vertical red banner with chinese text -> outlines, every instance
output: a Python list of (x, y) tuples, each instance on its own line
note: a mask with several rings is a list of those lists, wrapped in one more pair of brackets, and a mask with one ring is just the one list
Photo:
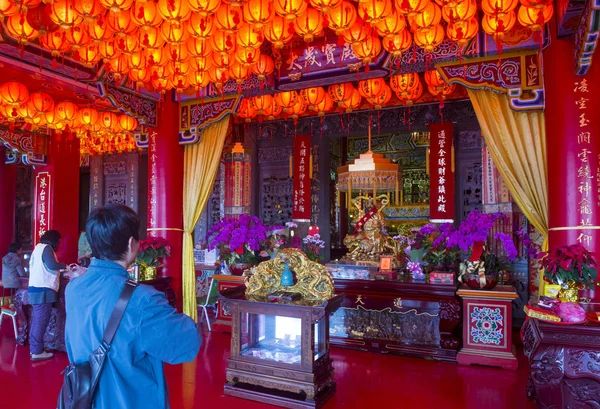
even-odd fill
[(295, 137), (294, 144), (293, 177), (293, 205), (292, 216), (293, 220), (303, 222), (309, 222), (311, 218), (311, 189), (310, 166), (311, 139), (310, 135), (299, 135)]
[(453, 149), (453, 130), (452, 123), (432, 123), (430, 126), (430, 143), (429, 164), (430, 186), (430, 221), (439, 223), (448, 222), (453, 222), (455, 217), (454, 210), (454, 182)]
[(40, 237), (47, 231), (51, 229), (50, 194), (51, 196), (51, 176), (49, 172), (41, 172), (37, 174), (35, 184), (35, 194), (34, 198), (35, 202), (34, 221), (34, 245), (39, 244)]
[(148, 175), (148, 205), (147, 203), (148, 218), (147, 229), (149, 229), (149, 235), (154, 236), (154, 230), (157, 226), (157, 202), (156, 204), (158, 174), (156, 144), (157, 132), (152, 131), (149, 136), (148, 145), (148, 160), (149, 164)]

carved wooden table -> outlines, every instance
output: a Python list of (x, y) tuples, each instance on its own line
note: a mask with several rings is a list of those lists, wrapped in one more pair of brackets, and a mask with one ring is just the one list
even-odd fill
[[(44, 336), (44, 348), (49, 350), (66, 351), (65, 342), (65, 322), (66, 318), (64, 293), (69, 280), (65, 278), (61, 278), (59, 292), (59, 301), (53, 304), (50, 321)], [(29, 302), (28, 292), (29, 278), (20, 278), (21, 284), (21, 288), (17, 290), (14, 299), (15, 308), (17, 312), (17, 344), (23, 346), (28, 344), (29, 332), (31, 325), (31, 306)], [(141, 282), (141, 284), (150, 285), (160, 292), (164, 293), (167, 300), (171, 306), (176, 307), (176, 297), (174, 292), (170, 285), (171, 277), (162, 277), (152, 280)]]
[(459, 352), (457, 358), (458, 363), (464, 365), (476, 364), (501, 367), (505, 369), (517, 370), (518, 364), (512, 339), (512, 301), (519, 296), (512, 286), (498, 286), (491, 290), (481, 290), (471, 289), (463, 283), (457, 292), (463, 301), (463, 347)]
[[(212, 325), (214, 331), (218, 331), (230, 333), (231, 331), (231, 322), (232, 320), (230, 311), (223, 306), (221, 299), (219, 299), (217, 305), (217, 320)], [(227, 290), (239, 287), (245, 287), (244, 282), (245, 278), (241, 276), (227, 275), (214, 275), (213, 279), (217, 281), (217, 287), (220, 294)]]
[(294, 409), (319, 408), (335, 393), (336, 385), (333, 379), (332, 359), (329, 354), (329, 315), (340, 307), (344, 295), (338, 295), (329, 300), (301, 300), (285, 303), (248, 300), (244, 294), (245, 288), (227, 290), (220, 298), (223, 305), (231, 311), (232, 322), (231, 352), (226, 372), (227, 382), (224, 388), (225, 394)]
[(591, 409), (600, 407), (600, 327), (588, 325), (558, 325), (528, 318), (521, 329), (521, 334), (524, 350), (530, 365), (529, 383), (527, 387), (527, 394), (530, 399), (534, 400), (540, 409)]
[(456, 362), (456, 356), (460, 343), (461, 304), (456, 294), (456, 285), (429, 284), (422, 282), (412, 282), (335, 279), (335, 294), (346, 294), (342, 307), (331, 317), (331, 345), (376, 352), (400, 354), (431, 358), (444, 361)]

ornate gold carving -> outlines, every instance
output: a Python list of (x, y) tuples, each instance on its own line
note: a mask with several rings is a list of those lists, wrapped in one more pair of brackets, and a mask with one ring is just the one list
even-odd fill
[[(246, 282), (246, 296), (250, 298), (260, 299), (264, 299), (270, 294), (283, 288), (292, 292), (296, 292), (302, 294), (303, 298), (309, 300), (326, 300), (332, 298), (334, 294), (334, 284), (333, 280), (325, 267), (319, 263), (310, 261), (306, 255), (299, 249), (288, 248), (280, 251), (274, 259), (260, 263), (257, 267), (253, 269), (252, 274)], [(296, 274), (297, 282), (294, 286), (288, 287), (282, 287), (280, 283), (283, 270), (286, 261), (289, 261), (289, 266)]]
[[(344, 243), (349, 249), (348, 254), (344, 257), (357, 262), (366, 262), (378, 266), (380, 256), (385, 255), (390, 255), (394, 256), (394, 264), (400, 250), (396, 242), (386, 233), (385, 226), (385, 220), (383, 209), (388, 205), (389, 200), (386, 194), (374, 198), (369, 196), (359, 196), (353, 199), (352, 203), (356, 210), (353, 219), (355, 223), (360, 221), (369, 210), (373, 207), (377, 207), (377, 212), (369, 219), (365, 223), (362, 229), (354, 234), (348, 234), (344, 239)], [(362, 203), (366, 203), (366, 210)]]

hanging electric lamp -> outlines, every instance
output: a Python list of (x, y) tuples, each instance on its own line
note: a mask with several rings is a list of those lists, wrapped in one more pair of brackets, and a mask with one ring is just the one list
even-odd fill
[(207, 16), (211, 15), (216, 12), (219, 8), (221, 4), (221, 0), (189, 0), (189, 7), (196, 13), (201, 16)]
[(286, 91), (282, 92), (276, 93), (275, 92), (274, 97), (275, 102), (282, 107), (284, 113), (288, 114), (292, 112), (295, 104), (300, 100), (299, 94), (295, 91)]
[(307, 7), (307, 2), (304, 0), (273, 0), (273, 5), (276, 13), (288, 20), (295, 20), (297, 16), (301, 15), (306, 11)]
[(358, 11), (359, 15), (364, 21), (373, 25), (377, 24), (377, 23), (390, 15), (394, 10), (392, 0), (364, 0), (358, 4)]
[(381, 51), (381, 42), (378, 35), (376, 33), (372, 33), (372, 35), (367, 37), (363, 42), (355, 43), (352, 46), (355, 56), (362, 60), (363, 63), (366, 67), (367, 72), (368, 70), (369, 64), (378, 57)]
[(102, 15), (106, 13), (106, 9), (103, 5), (100, 0), (78, 0), (73, 3), (73, 9), (79, 16), (83, 18), (85, 22), (94, 21)]
[(236, 32), (240, 28), (243, 21), (242, 10), (240, 7), (236, 7), (229, 4), (223, 3), (214, 15), (215, 19), (215, 23), (217, 28), (227, 33), (232, 34)]
[(344, 0), (337, 6), (330, 9), (327, 14), (328, 18), (329, 28), (335, 31), (336, 35), (340, 36), (346, 30), (352, 26), (356, 22), (357, 18), (357, 13), (355, 8), (353, 4), (348, 1)]
[(146, 1), (142, 2), (138, 0), (133, 5), (130, 10), (131, 20), (140, 28), (144, 30), (151, 28), (156, 28), (164, 21), (158, 11), (157, 3), (153, 1)]
[[(112, 12), (118, 12), (122, 10), (129, 10), (132, 6), (134, 2), (134, 0), (101, 0), (101, 3), (108, 9)], [(55, 2), (57, 0), (51, 0)]]
[(361, 19), (358, 19), (353, 25), (343, 32), (343, 37), (345, 41), (351, 45), (357, 43), (367, 40), (365, 39), (372, 34), (372, 27), (368, 24), (364, 23)]
[(514, 11), (519, 3), (519, 0), (482, 0), (481, 7), (484, 13), (491, 15), (498, 16), (502, 16), (510, 12)]
[(275, 48), (279, 49), (283, 48), (285, 44), (291, 40), (294, 34), (294, 25), (288, 21), (283, 17), (276, 15), (270, 22), (265, 25), (264, 30), (264, 35), (267, 40), (272, 43)]
[(238, 48), (251, 49), (255, 49), (260, 47), (262, 43), (263, 36), (258, 34), (250, 24), (244, 23), (240, 25), (239, 30), (235, 33), (236, 39), (236, 43)]
[(354, 109), (355, 110), (359, 108), (362, 100), (362, 96), (358, 90), (354, 89), (349, 99), (344, 100), (340, 108), (344, 109), (347, 114), (352, 113)]
[(261, 54), (259, 58), (256, 61), (251, 67), (251, 71), (258, 76), (259, 81), (266, 81), (267, 77), (273, 73), (274, 69), (274, 63), (272, 58), (267, 55)]
[(376, 23), (374, 27), (379, 35), (383, 37), (389, 35), (397, 34), (401, 32), (405, 29), (406, 25), (406, 19), (402, 16), (394, 9), (390, 14)]
[(189, 19), (191, 12), (188, 0), (158, 0), (157, 5), (158, 12), (163, 19), (168, 23), (172, 25), (179, 25)]
[(161, 33), (163, 37), (167, 43), (185, 43), (190, 36), (190, 34), (185, 23), (176, 24), (172, 24), (165, 21), (161, 26)]
[(192, 37), (201, 38), (207, 39), (213, 34), (216, 28), (213, 16), (211, 15), (204, 16), (198, 13), (192, 13), (189, 22), (188, 29)]
[(454, 7), (446, 6), (442, 8), (442, 16), (446, 22), (451, 24), (457, 21), (464, 21), (472, 19), (470, 18), (476, 17), (477, 9), (477, 4), (476, 0), (459, 0)]
[(78, 15), (73, 8), (71, 0), (54, 0), (46, 6), (49, 13), (49, 15), (53, 22), (60, 26), (61, 29), (66, 30), (83, 22), (83, 18)]
[(352, 95), (355, 90), (351, 83), (341, 83), (337, 84), (333, 84), (328, 87), (328, 93), (331, 98), (333, 102), (336, 102), (338, 107), (341, 107), (345, 101), (352, 97)]
[(436, 24), (438, 25), (425, 29), (417, 29), (414, 35), (414, 41), (417, 46), (423, 48), (424, 52), (428, 54), (432, 53), (437, 46), (441, 44), (445, 37), (445, 32), (443, 26), (440, 24)]
[(390, 79), (390, 86), (392, 89), (401, 99), (409, 96), (412, 91), (417, 88), (420, 83), (420, 79), (418, 74), (413, 72), (414, 73), (408, 73), (392, 76)]
[(34, 29), (27, 21), (23, 15), (19, 14), (15, 14), (7, 18), (4, 26), (8, 34), (16, 40), (20, 44), (24, 46), (35, 39), (39, 36), (39, 32)]
[(243, 19), (257, 30), (261, 30), (274, 17), (275, 13), (272, 0), (248, 0), (243, 5)]
[(533, 7), (521, 6), (518, 11), (518, 20), (523, 26), (528, 28), (533, 31), (538, 31), (542, 30), (544, 25), (549, 22), (552, 17), (553, 13), (553, 8), (552, 3), (543, 7), (539, 7), (537, 8)]
[(294, 22), (295, 31), (299, 36), (303, 37), (304, 41), (308, 43), (312, 42), (316, 36), (321, 34), (323, 30), (323, 24), (322, 13), (313, 8), (308, 7), (306, 11), (301, 15), (296, 18)]
[(409, 30), (405, 29), (396, 34), (386, 35), (382, 40), (382, 44), (385, 50), (391, 54), (394, 59), (400, 58), (404, 52), (408, 50), (412, 44), (412, 37)]
[(363, 80), (359, 81), (357, 88), (362, 97), (367, 98), (374, 98), (381, 94), (383, 90), (386, 85), (383, 78), (372, 78), (374, 79)]
[(472, 39), (476, 36), (479, 30), (478, 18), (474, 17), (470, 19), (465, 21), (460, 20), (453, 23), (448, 24), (446, 32), (449, 39), (458, 43), (461, 47), (465, 45)]
[(300, 96), (310, 110), (314, 110), (316, 106), (324, 99), (326, 94), (325, 90), (321, 87), (310, 87), (312, 88), (307, 88), (300, 91)]

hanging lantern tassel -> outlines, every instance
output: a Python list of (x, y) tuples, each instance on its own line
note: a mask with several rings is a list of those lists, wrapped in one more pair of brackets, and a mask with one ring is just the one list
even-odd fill
[(429, 175), (430, 175), (429, 157), (430, 155), (430, 148), (427, 148), (426, 151), (426, 174)]
[(313, 177), (313, 158), (312, 153), (309, 157), (309, 179), (312, 179)]
[(400, 174), (398, 174), (396, 179), (395, 188), (395, 203), (397, 207), (399, 204), (399, 186)]
[(289, 178), (293, 178), (293, 157), (294, 156), (290, 155), (289, 160)]

